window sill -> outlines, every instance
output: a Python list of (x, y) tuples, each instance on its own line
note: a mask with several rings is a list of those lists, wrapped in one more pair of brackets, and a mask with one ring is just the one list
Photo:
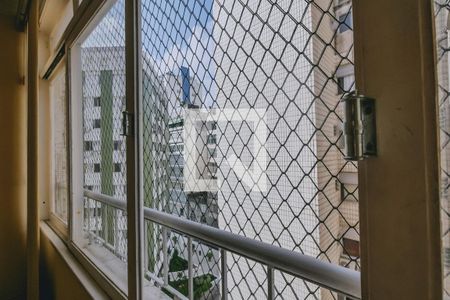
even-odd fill
[[(117, 287), (123, 291), (127, 291), (127, 264), (122, 261), (109, 251), (100, 245), (96, 244), (92, 244), (82, 248), (84, 252), (93, 263), (101, 269), (103, 273), (107, 275)], [(155, 286), (148, 280), (144, 278), (144, 299), (150, 299), (154, 300), (165, 299), (171, 299), (159, 288)]]
[(43, 221), (40, 221), (40, 230), (41, 234), (45, 235), (56, 250), (67, 265), (74, 275), (85, 288), (85, 289), (93, 299), (110, 299), (107, 295), (86, 271), (83, 267), (72, 254), (64, 242), (50, 226)]

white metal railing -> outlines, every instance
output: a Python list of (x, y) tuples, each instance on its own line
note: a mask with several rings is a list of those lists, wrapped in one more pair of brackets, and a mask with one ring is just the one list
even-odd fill
[[(187, 298), (172, 287), (168, 285), (168, 261), (167, 246), (163, 250), (164, 259), (163, 266), (163, 280), (148, 271), (146, 275), (173, 294), (182, 299), (193, 299), (192, 249), (191, 244), (194, 238), (221, 249), (221, 263), (222, 299), (226, 299), (227, 283), (227, 267), (226, 257), (227, 251), (247, 258), (267, 266), (267, 277), (268, 299), (274, 299), (275, 270), (287, 273), (322, 287), (336, 292), (352, 299), (361, 299), (360, 273), (350, 269), (317, 259), (313, 257), (249, 238), (223, 230), (153, 209), (145, 207), (144, 212), (145, 220), (161, 225), (163, 229), (163, 238), (167, 238), (167, 228), (188, 236), (188, 274), (189, 297)], [(126, 211), (126, 202), (113, 197), (85, 190), (83, 196), (121, 210)]]

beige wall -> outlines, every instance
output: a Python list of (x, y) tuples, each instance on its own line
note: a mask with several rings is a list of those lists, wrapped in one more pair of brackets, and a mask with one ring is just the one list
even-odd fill
[(40, 299), (44, 300), (51, 299), (61, 299), (68, 300), (72, 299), (77, 300), (92, 299), (92, 298), (61, 256), (46, 235), (41, 232), (40, 239)]
[(17, 32), (14, 27), (14, 21), (13, 17), (0, 16), (0, 43), (1, 47), (0, 56), (0, 155), (1, 159), (0, 170), (0, 264), (1, 268), (0, 275), (0, 299), (22, 299), (25, 293), (26, 279), (26, 256), (25, 252), (26, 246), (26, 90), (23, 82), (25, 34)]

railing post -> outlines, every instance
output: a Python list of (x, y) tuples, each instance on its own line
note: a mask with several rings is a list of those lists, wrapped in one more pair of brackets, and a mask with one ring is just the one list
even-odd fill
[(269, 300), (273, 300), (274, 298), (274, 271), (272, 267), (271, 266), (267, 266), (267, 274), (268, 292), (267, 296), (268, 295), (267, 299)]
[[(97, 238), (98, 237), (100, 237), (99, 232), (99, 227), (104, 225), (100, 224), (100, 216), (99, 218), (98, 213), (101, 209), (100, 204), (98, 201), (95, 201), (94, 209), (94, 213), (96, 221), (96, 227), (95, 229)], [(102, 205), (103, 207), (103, 204)]]
[(227, 279), (227, 270), (228, 272), (227, 265), (227, 254), (226, 250), (222, 249), (221, 250), (221, 270), (222, 290), (222, 300), (227, 300), (228, 298)]
[(87, 223), (88, 229), (88, 244), (91, 245), (92, 243), (92, 234), (91, 232), (92, 228), (91, 223), (93, 218), (93, 214), (92, 205), (93, 200), (86, 198), (87, 200), (87, 210), (88, 225)]
[(193, 276), (193, 270), (192, 255), (193, 257), (192, 248), (192, 238), (190, 237), (188, 237), (188, 290), (189, 300), (193, 300), (194, 298)]
[(114, 209), (114, 239), (115, 253), (121, 257), (123, 256), (121, 254), (120, 256), (119, 247), (119, 215), (119, 211), (118, 209)]
[(148, 225), (145, 220), (143, 221), (144, 225), (144, 263), (144, 273), (145, 275), (147, 271), (149, 271), (148, 263), (149, 261), (149, 257), (148, 250), (149, 252), (148, 239)]
[(162, 227), (163, 241), (163, 276), (164, 286), (167, 286), (168, 284), (168, 273), (169, 269), (168, 256), (168, 252), (167, 241), (168, 243), (167, 236), (168, 232), (166, 227)]
[(110, 210), (108, 206), (103, 206), (102, 204), (103, 209), (102, 214), (102, 228), (104, 232), (103, 231), (104, 244), (107, 248), (107, 246), (109, 242), (109, 237), (110, 225), (108, 221), (108, 217)]

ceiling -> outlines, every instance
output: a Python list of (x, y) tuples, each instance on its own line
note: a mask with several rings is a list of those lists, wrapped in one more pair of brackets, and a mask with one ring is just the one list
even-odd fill
[(18, 7), (20, 0), (0, 0), (0, 15), (16, 16), (18, 9)]

